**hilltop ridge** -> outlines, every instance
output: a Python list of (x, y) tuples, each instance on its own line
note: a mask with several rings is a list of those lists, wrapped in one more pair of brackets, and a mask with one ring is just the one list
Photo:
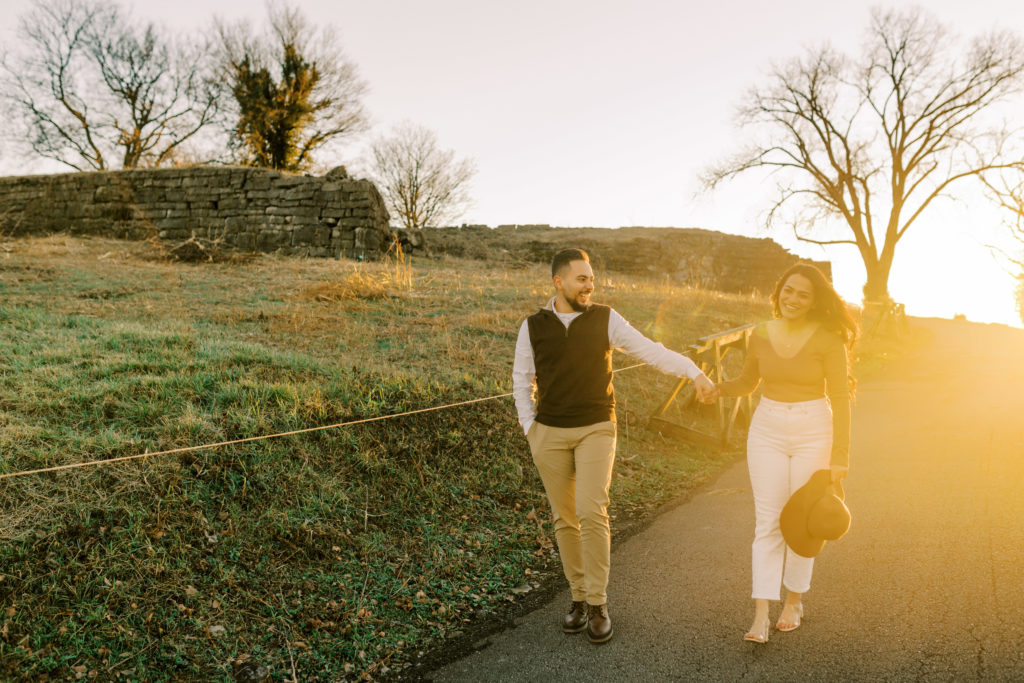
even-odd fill
[[(417, 251), (437, 257), (446, 256), (496, 262), (512, 266), (549, 262), (553, 253), (559, 249), (572, 246), (583, 248), (589, 253), (595, 266), (602, 270), (631, 275), (666, 275), (675, 283), (728, 292), (769, 292), (780, 272), (802, 259), (769, 238), (755, 238), (696, 228), (630, 226), (617, 228), (585, 227), (569, 228), (536, 225), (500, 225), (494, 229), (485, 225), (433, 228), (422, 231), (426, 248)], [(827, 273), (831, 273), (830, 262), (814, 262)]]

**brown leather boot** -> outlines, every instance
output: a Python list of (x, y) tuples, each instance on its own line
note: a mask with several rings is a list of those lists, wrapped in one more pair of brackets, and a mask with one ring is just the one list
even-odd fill
[(606, 605), (588, 605), (588, 619), (587, 630), (590, 641), (594, 643), (604, 643), (611, 639), (613, 634), (612, 624), (608, 610)]
[(563, 624), (562, 628), (565, 633), (579, 633), (585, 629), (588, 621), (587, 609), (587, 604), (583, 601), (573, 601), (570, 610), (563, 620)]

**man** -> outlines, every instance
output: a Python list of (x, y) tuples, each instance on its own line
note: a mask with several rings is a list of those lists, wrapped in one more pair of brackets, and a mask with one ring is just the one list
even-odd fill
[[(555, 295), (546, 306), (522, 322), (516, 346), (513, 373), (514, 396), (520, 423), (526, 435), (552, 509), (555, 533), (564, 572), (572, 591), (572, 605), (561, 626), (566, 633), (578, 633), (586, 629), (591, 642), (600, 643), (610, 640), (613, 634), (606, 593), (610, 567), (609, 490), (616, 443), (615, 404), (612, 382), (612, 348), (618, 348), (666, 373), (694, 380), (699, 399), (711, 400), (715, 387), (691, 360), (643, 336), (610, 307), (589, 302), (594, 289), (594, 276), (587, 254), (578, 248), (559, 251), (551, 262)], [(534, 402), (534, 382), (538, 393)]]

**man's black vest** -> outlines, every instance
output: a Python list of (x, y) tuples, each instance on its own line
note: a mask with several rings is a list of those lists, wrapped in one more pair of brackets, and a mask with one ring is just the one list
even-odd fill
[(567, 328), (552, 310), (543, 309), (528, 318), (528, 327), (534, 356), (538, 394), (538, 422), (547, 426), (567, 428), (586, 426), (615, 419), (615, 402), (612, 384), (612, 351), (608, 335), (610, 307), (592, 303), (586, 310), (574, 319)]

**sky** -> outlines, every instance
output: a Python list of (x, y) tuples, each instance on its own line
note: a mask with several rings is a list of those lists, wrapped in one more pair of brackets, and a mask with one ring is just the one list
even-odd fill
[[(470, 190), (475, 202), (461, 223), (616, 227), (629, 225), (695, 227), (774, 239), (801, 256), (832, 261), (836, 287), (848, 300), (859, 301), (865, 274), (853, 247), (820, 247), (796, 242), (789, 232), (764, 232), (763, 217), (772, 197), (768, 178), (754, 174), (707, 193), (697, 180), (704, 169), (739, 149), (744, 139), (733, 114), (747, 91), (765, 80), (769, 67), (828, 41), (842, 51), (857, 52), (874, 2), (693, 0), (524, 0), (514, 3), (485, 0), (300, 0), (296, 3), (315, 24), (331, 27), (370, 88), (364, 102), (374, 126), (367, 136), (343, 149), (338, 161), (358, 173), (365, 140), (406, 119), (435, 130), (441, 145), (476, 161), (478, 172)], [(978, 193), (967, 192), (962, 200), (933, 206), (899, 245), (889, 290), (914, 315), (948, 317), (963, 313), (970, 320), (1022, 325), (1013, 301), (1014, 276), (1005, 258), (994, 257), (991, 245), (1016, 254), (1022, 247), (1008, 238), (1003, 216), (988, 207)], [(190, 35), (206, 29), (216, 15), (228, 20), (247, 18), (258, 24), (266, 16), (262, 4), (248, 0), (126, 1), (136, 15)], [(921, 6), (967, 37), (998, 27), (1024, 31), (1024, 4), (1018, 0), (935, 0), (919, 3), (892, 0), (885, 7)], [(25, 0), (7, 0), (0, 22), (4, 42), (11, 40), (16, 18), (32, 4)], [(6, 163), (0, 164), (2, 173), (38, 172)]]

